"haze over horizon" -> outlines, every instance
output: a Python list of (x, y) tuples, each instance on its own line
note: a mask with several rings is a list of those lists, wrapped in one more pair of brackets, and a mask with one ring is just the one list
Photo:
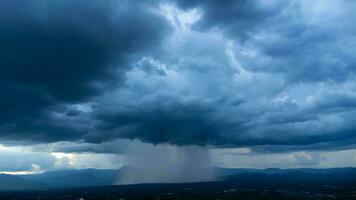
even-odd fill
[[(214, 179), (213, 172), (200, 170), (214, 167), (233, 168), (317, 168), (356, 167), (356, 55), (356, 11), (356, 1), (346, 0), (225, 0), (154, 0), (150, 1), (130, 0), (109, 0), (105, 1), (83, 0), (0, 0), (0, 173), (17, 174), (26, 174), (69, 169), (117, 169), (126, 165), (141, 167), (151, 176), (146, 181), (189, 181)], [(197, 171), (201, 176), (196, 178)]]

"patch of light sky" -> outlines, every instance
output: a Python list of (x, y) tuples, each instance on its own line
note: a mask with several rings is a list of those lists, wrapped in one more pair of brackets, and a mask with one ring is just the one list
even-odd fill
[[(213, 166), (229, 168), (319, 168), (342, 167), (352, 167), (356, 166), (356, 150), (326, 151), (299, 151), (283, 153), (277, 153), (261, 154), (254, 152), (248, 148), (213, 148), (211, 147), (209, 151), (213, 165)], [(53, 152), (48, 154), (52, 155), (56, 159), (55, 164), (52, 169), (46, 169), (48, 170), (81, 169), (94, 168), (101, 169), (117, 169), (129, 163), (125, 163), (125, 155), (86, 153), (73, 153)], [(44, 170), (37, 163), (31, 163), (32, 169), (23, 171), (5, 171), (0, 169), (0, 173), (15, 174), (25, 174), (42, 173)], [(34, 153), (29, 147), (8, 147), (0, 145), (0, 151), (5, 152), (11, 152)], [(154, 148), (160, 149), (162, 145), (158, 145), (154, 146), (150, 145)]]
[(191, 25), (192, 25), (200, 19), (202, 14), (200, 10), (196, 8), (184, 11), (170, 4), (162, 4), (160, 8), (162, 13), (176, 30), (186, 31), (190, 30)]

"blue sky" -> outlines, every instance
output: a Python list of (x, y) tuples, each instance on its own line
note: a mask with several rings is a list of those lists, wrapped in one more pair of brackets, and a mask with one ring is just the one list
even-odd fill
[[(112, 1), (20, 1), (0, 0), (0, 161), (0, 172), (23, 173), (72, 168), (114, 168), (146, 161), (147, 156), (153, 162), (171, 167), (182, 159), (189, 163), (199, 158), (204, 165), (225, 167), (282, 168), (305, 167), (341, 167), (356, 166), (355, 150), (356, 136), (356, 124), (352, 121), (356, 116), (356, 56), (356, 29), (354, 25), (356, 3), (350, 0), (318, 0), (314, 1), (300, 0), (206, 1), (202, 0)], [(158, 154), (165, 160), (161, 163), (153, 158)]]

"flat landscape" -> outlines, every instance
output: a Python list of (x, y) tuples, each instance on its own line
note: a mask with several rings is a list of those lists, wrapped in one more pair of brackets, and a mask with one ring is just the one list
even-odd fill
[(300, 200), (329, 200), (334, 199), (351, 200), (356, 199), (356, 186), (335, 186), (329, 185), (313, 186), (307, 185), (271, 186), (249, 187), (242, 187), (236, 184), (229, 182), (213, 182), (211, 183), (175, 184), (145, 184), (118, 186), (92, 187), (72, 188), (47, 190), (25, 191), (0, 192), (0, 199), (9, 200), (19, 200), (23, 199), (36, 200), (41, 199), (52, 200), (94, 200), (98, 199), (107, 200), (140, 200), (144, 199), (153, 200), (188, 200), (192, 199), (211, 200), (236, 200), (240, 199), (249, 200)]

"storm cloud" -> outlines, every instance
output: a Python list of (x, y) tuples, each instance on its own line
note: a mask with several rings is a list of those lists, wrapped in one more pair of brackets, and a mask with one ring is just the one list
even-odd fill
[[(30, 138), (32, 134), (35, 140), (56, 140), (76, 138), (86, 131), (81, 128), (76, 128), (71, 124), (53, 122), (52, 112), (66, 112), (64, 106), (68, 104), (75, 104), (90, 101), (91, 98), (103, 93), (116, 85), (120, 85), (124, 77), (124, 73), (130, 66), (129, 62), (131, 58), (157, 45), (169, 31), (169, 26), (165, 19), (149, 9), (149, 5), (143, 5), (139, 2), (115, 1), (98, 2), (94, 1), (18, 1), (0, 0), (0, 79), (1, 135), (8, 137), (25, 135)], [(69, 116), (76, 112), (68, 111)]]
[(61, 149), (66, 152), (109, 152), (118, 153), (118, 149), (112, 147), (118, 139), (135, 139), (154, 144), (166, 143), (179, 146), (192, 145), (223, 147), (247, 147), (257, 152), (292, 151), (303, 149), (318, 150), (343, 149), (353, 149), (356, 140), (354, 119), (356, 115), (355, 41), (356, 30), (352, 24), (356, 17), (353, 11), (356, 7), (355, 3), (347, 0), (337, 1), (243, 1), (206, 1), (202, 0), (184, 1), (107, 1), (103, 2), (85, 1), (39, 1), (28, 3), (13, 1), (1, 1), (0, 28), (0, 104), (1, 110), (0, 137), (7, 140), (20, 139), (35, 142), (47, 142), (66, 141), (71, 143)]
[(267, 72), (282, 73), (290, 83), (321, 82), (328, 80), (333, 81), (344, 81), (355, 72), (355, 58), (352, 53), (355, 48), (354, 37), (355, 29), (351, 22), (356, 18), (353, 11), (356, 6), (355, 2), (344, 0), (338, 2), (330, 1), (317, 1), (312, 3), (308, 1), (282, 1), (278, 0), (270, 1), (259, 0), (253, 1), (242, 0), (234, 1), (206, 1), (202, 0), (188, 1), (177, 1), (177, 5), (185, 9), (198, 8), (202, 10), (202, 17), (193, 27), (199, 31), (221, 31), (228, 37), (236, 41), (236, 51), (240, 61), (246, 69), (256, 72)]

